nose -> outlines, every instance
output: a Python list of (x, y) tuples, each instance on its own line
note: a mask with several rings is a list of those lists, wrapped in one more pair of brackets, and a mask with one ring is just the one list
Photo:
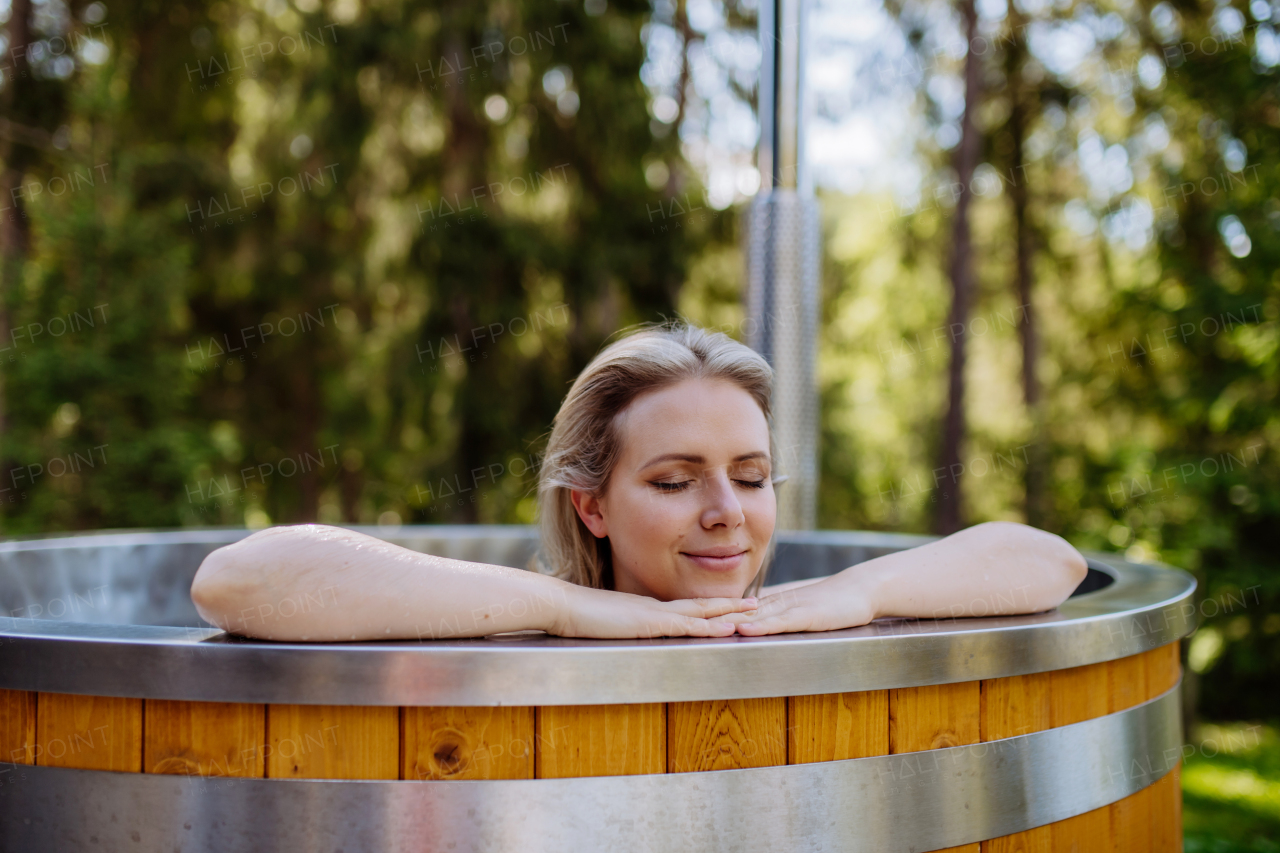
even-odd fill
[(733, 529), (742, 524), (746, 520), (741, 504), (733, 489), (733, 485), (727, 471), (723, 469), (705, 472), (704, 504), (701, 519), (704, 528), (713, 528), (720, 525)]

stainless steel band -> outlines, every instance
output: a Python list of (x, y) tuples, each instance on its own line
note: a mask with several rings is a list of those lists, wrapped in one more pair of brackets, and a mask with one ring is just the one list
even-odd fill
[(460, 782), (273, 780), (162, 776), (0, 764), (0, 836), (5, 850), (78, 851), (90, 849), (198, 853), (258, 853), (265, 850), (464, 852), (468, 851), (685, 853), (691, 849), (881, 852), (934, 850), (1010, 834), (1064, 819), (1119, 800), (1162, 778), (1182, 757), (1179, 688), (1159, 697), (1121, 712), (1072, 725), (993, 742), (910, 754), (764, 768), (643, 776)]
[(1105, 589), (1068, 599), (1057, 611), (1025, 617), (957, 620), (884, 621), (860, 628), (816, 634), (637, 641), (572, 640), (538, 635), (509, 635), (473, 640), (325, 645), (242, 642), (211, 629), (76, 623), (50, 620), (0, 619), (0, 688), (111, 696), (256, 703), (473, 706), (641, 703), (804, 695), (959, 682), (1067, 668), (1129, 656), (1181, 638), (1194, 629), (1193, 580), (1183, 572), (1120, 562), (1109, 568), (1117, 580)]

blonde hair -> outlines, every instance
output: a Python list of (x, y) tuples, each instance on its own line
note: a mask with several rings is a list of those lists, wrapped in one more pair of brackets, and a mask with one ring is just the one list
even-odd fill
[[(771, 422), (772, 369), (761, 355), (726, 335), (681, 322), (649, 323), (623, 331), (626, 335), (601, 351), (577, 377), (557, 413), (540, 471), (538, 495), (541, 548), (530, 568), (586, 587), (608, 588), (614, 585), (609, 539), (597, 539), (580, 519), (571, 501), (572, 489), (603, 496), (622, 449), (615, 418), (639, 395), (689, 379), (716, 379), (731, 382), (749, 393), (762, 410), (767, 422)], [(760, 568), (744, 595), (752, 595), (760, 589), (774, 548), (772, 539)], [(773, 436), (770, 428), (770, 453), (773, 458)]]

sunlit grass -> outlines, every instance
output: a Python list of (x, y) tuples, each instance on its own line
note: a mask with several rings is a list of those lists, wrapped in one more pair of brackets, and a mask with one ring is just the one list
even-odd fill
[(1201, 725), (1191, 739), (1197, 749), (1185, 762), (1182, 777), (1186, 853), (1280, 853), (1280, 734), (1274, 726), (1244, 723), (1216, 725)]

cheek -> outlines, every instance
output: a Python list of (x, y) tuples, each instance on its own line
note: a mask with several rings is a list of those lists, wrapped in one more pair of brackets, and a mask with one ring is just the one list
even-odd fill
[(753, 496), (747, 504), (748, 510), (748, 523), (757, 530), (765, 529), (772, 531), (776, 518), (776, 493), (771, 490), (763, 490)]
[(689, 512), (683, 501), (668, 495), (654, 494), (644, 489), (637, 488), (619, 496), (623, 499), (614, 503), (610, 529), (616, 532), (618, 539), (627, 543), (629, 547), (642, 551), (651, 551), (663, 547), (679, 535), (680, 525)]

